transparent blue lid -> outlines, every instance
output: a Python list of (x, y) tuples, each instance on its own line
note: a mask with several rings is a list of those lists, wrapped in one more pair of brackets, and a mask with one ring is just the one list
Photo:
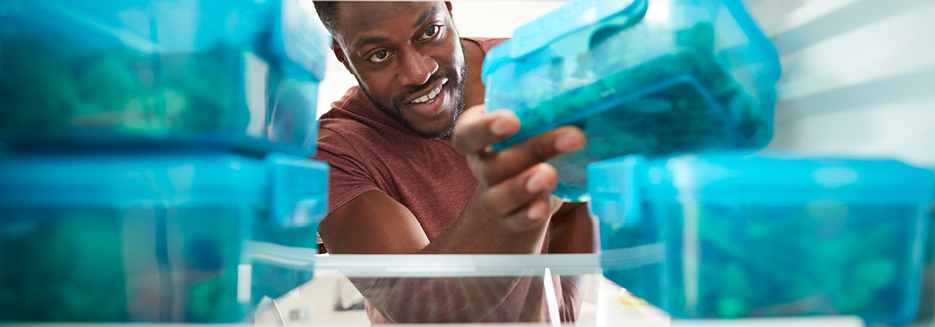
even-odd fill
[(174, 206), (237, 206), (243, 203), (268, 203), (271, 219), (287, 227), (304, 226), (318, 222), (323, 219), (327, 204), (327, 181), (328, 167), (326, 163), (275, 153), (260, 159), (224, 153), (174, 154), (150, 153), (131, 155), (109, 154), (41, 154), (0, 157), (0, 205), (23, 205), (53, 207), (73, 206), (84, 207), (88, 206), (120, 208), (151, 205)]
[(48, 35), (63, 35), (73, 41), (79, 41), (87, 48), (108, 48), (116, 46), (126, 46), (143, 53), (152, 53), (172, 51), (192, 51), (196, 49), (206, 49), (220, 43), (248, 46), (254, 38), (266, 28), (262, 15), (266, 9), (263, 1), (247, 0), (218, 1), (214, 0), (179, 1), (155, 0), (109, 0), (87, 1), (35, 0), (6, 0), (3, 5), (3, 10), (13, 13), (20, 11), (30, 14), (26, 16), (13, 14), (12, 18), (20, 17), (11, 24), (0, 24), (10, 32), (28, 31), (30, 35), (39, 35), (44, 30), (56, 32)]
[[(5, 0), (0, 5), (0, 15), (6, 22), (0, 20), (0, 31), (13, 34), (25, 33), (31, 36), (60, 35), (89, 49), (129, 48), (141, 53), (161, 53), (203, 51), (221, 44), (273, 55), (277, 58), (265, 58), (278, 63), (287, 72), (310, 74), (318, 81), (324, 79), (325, 61), (332, 40), (325, 30), (313, 20), (314, 14), (302, 6), (299, 0), (192, 0), (188, 1), (166, 0), (107, 0), (85, 1), (49, 0)], [(264, 34), (269, 34), (267, 43), (258, 42)]]
[(834, 201), (865, 204), (911, 204), (924, 205), (935, 200), (935, 172), (888, 159), (865, 159), (811, 156), (775, 151), (764, 151), (759, 153), (741, 152), (729, 152), (700, 155), (690, 155), (650, 160), (637, 155), (596, 162), (588, 166), (588, 186), (593, 202), (612, 201), (625, 216), (638, 217), (640, 209), (638, 203), (646, 201), (712, 203), (731, 205), (754, 203), (766, 205), (799, 205), (814, 201)]
[(497, 67), (503, 64), (525, 56), (547, 46), (556, 40), (568, 34), (596, 23), (615, 15), (636, 12), (646, 8), (647, 0), (572, 0), (551, 12), (516, 29), (512, 38), (491, 49), (486, 56), (482, 68), (482, 77), (485, 81), (489, 72), (495, 71)]
[[(578, 30), (602, 21), (615, 15), (630, 15), (628, 24), (632, 25), (640, 21), (647, 8), (649, 0), (571, 0), (566, 4), (543, 16), (516, 29), (512, 38), (491, 49), (486, 56), (482, 69), (482, 79), (486, 80), (488, 74), (494, 71), (501, 65), (543, 49), (554, 41)], [(759, 30), (751, 17), (747, 15), (743, 4), (736, 0), (721, 0), (720, 2), (730, 11), (731, 15), (744, 30), (753, 31)], [(748, 36), (757, 48), (768, 49), (764, 52), (775, 58), (774, 62), (778, 62), (778, 54), (769, 39), (760, 33), (753, 33)], [(770, 70), (763, 75), (770, 76), (773, 81), (777, 80), (781, 70), (777, 64), (764, 68)]]
[(212, 205), (257, 200), (263, 195), (262, 191), (268, 182), (267, 170), (262, 161), (227, 154), (211, 156), (203, 155), (183, 155), (148, 154), (135, 156), (129, 155), (36, 155), (0, 158), (0, 202), (24, 204), (61, 205), (103, 205), (118, 206), (159, 203), (170, 205)]
[[(729, 152), (700, 155), (689, 155), (651, 160), (647, 160), (639, 156), (629, 156), (594, 163), (588, 166), (589, 173), (616, 171), (630, 163), (628, 172), (641, 171), (646, 175), (638, 179), (641, 186), (651, 189), (670, 189), (674, 188), (711, 191), (758, 190), (908, 190), (932, 193), (935, 189), (935, 174), (931, 170), (919, 168), (891, 159), (865, 159), (809, 156), (778, 151), (763, 151), (758, 153), (742, 152)], [(596, 189), (609, 190), (620, 190), (618, 179), (612, 176), (588, 182)]]
[(935, 189), (935, 175), (931, 170), (918, 168), (892, 159), (866, 159), (812, 156), (785, 152), (766, 151), (758, 153), (733, 152), (680, 157), (650, 161), (647, 170), (647, 187), (666, 187), (670, 185), (684, 189), (707, 190), (727, 190), (742, 189), (751, 191), (762, 190), (834, 190), (838, 191), (881, 190), (906, 191), (932, 193)]

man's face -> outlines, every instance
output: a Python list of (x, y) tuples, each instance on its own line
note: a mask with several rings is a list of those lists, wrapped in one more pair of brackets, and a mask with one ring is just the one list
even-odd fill
[(338, 12), (339, 28), (334, 34), (339, 47), (334, 48), (337, 55), (357, 79), (364, 92), (377, 107), (411, 131), (424, 138), (442, 138), (448, 136), (463, 108), (463, 91), (466, 71), (465, 58), (462, 45), (453, 24), (448, 7), (442, 2), (345, 2), (340, 4)]

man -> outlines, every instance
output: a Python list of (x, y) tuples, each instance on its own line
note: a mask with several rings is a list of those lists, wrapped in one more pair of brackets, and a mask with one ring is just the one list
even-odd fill
[[(542, 161), (581, 149), (586, 142), (581, 130), (573, 126), (560, 127), (497, 153), (489, 145), (514, 134), (519, 128), (518, 118), (507, 110), (483, 114), (483, 84), (480, 77), (483, 55), (497, 40), (461, 40), (453, 24), (450, 3), (436, 2), (315, 2), (319, 16), (333, 35), (333, 53), (359, 81), (321, 117), (318, 158), (331, 164), (329, 213), (320, 226), (320, 235), (328, 252), (335, 254), (526, 254), (594, 252), (595, 246), (594, 228), (583, 203), (564, 203), (550, 194), (558, 182), (555, 169)], [(486, 321), (491, 322), (541, 321), (546, 317), (541, 278), (503, 278), (477, 279), (358, 279), (353, 281), (368, 300), (368, 310), (374, 322)], [(553, 279), (562, 305), (562, 320), (573, 320), (577, 313), (577, 292), (572, 278)]]

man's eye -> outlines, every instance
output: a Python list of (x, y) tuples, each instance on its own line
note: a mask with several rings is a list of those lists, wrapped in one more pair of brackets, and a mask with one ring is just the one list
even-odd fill
[(440, 30), (440, 26), (438, 25), (434, 25), (429, 27), (424, 31), (423, 38), (424, 39), (430, 38), (436, 36)]
[(389, 56), (389, 52), (385, 50), (379, 50), (371, 55), (368, 59), (369, 61), (377, 63), (386, 60)]

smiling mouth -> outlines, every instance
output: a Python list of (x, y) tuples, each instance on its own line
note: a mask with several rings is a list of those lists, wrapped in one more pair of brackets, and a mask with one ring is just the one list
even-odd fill
[(418, 104), (428, 102), (435, 99), (441, 91), (444, 84), (442, 84), (437, 87), (431, 91), (426, 95), (424, 95), (410, 102), (410, 104)]

